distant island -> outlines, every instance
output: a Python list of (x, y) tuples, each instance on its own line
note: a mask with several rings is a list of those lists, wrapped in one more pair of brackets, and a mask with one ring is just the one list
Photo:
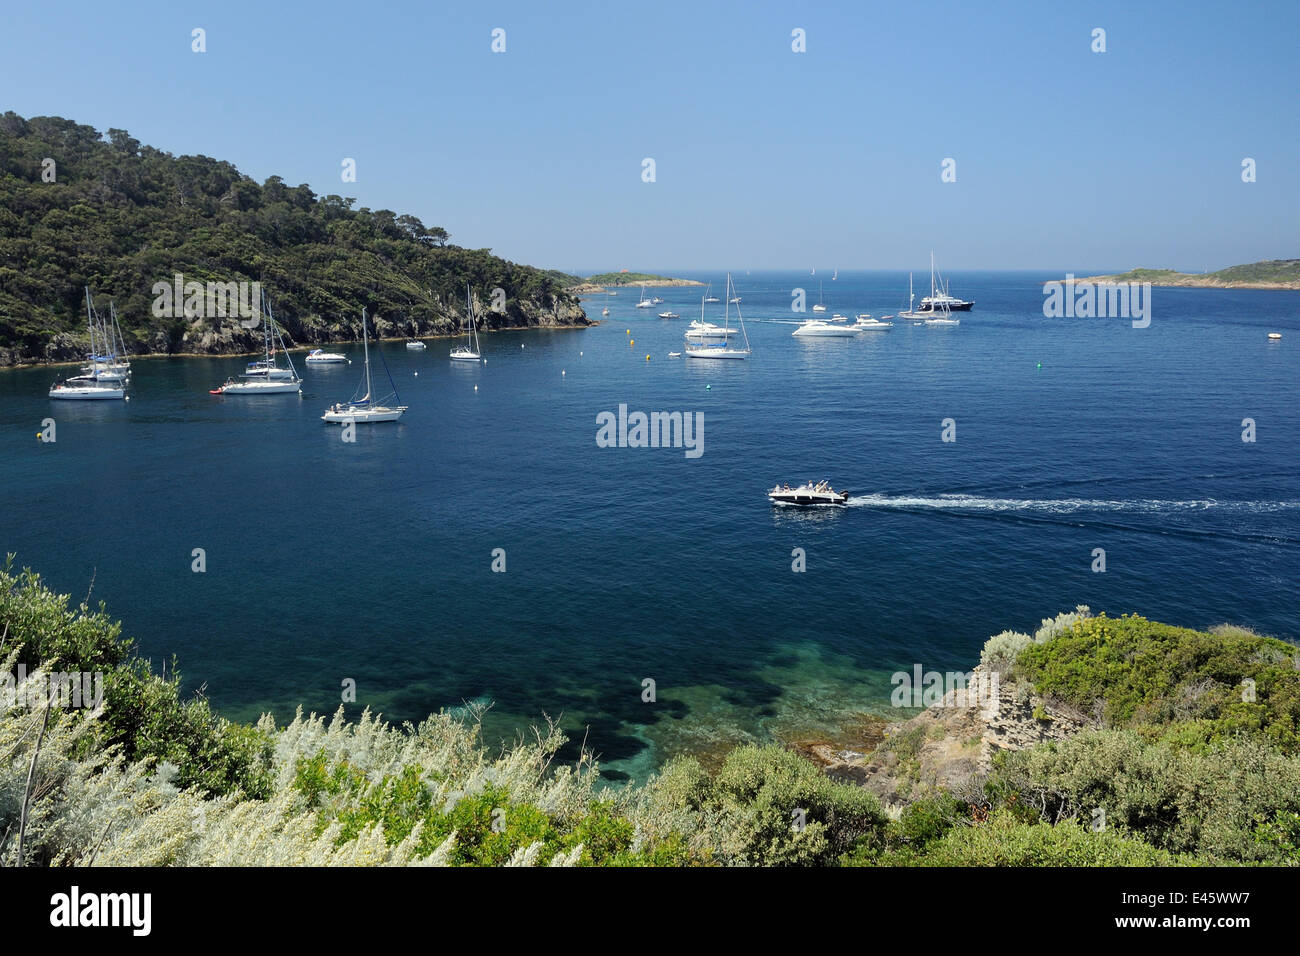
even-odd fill
[(1097, 284), (1148, 283), (1154, 286), (1237, 289), (1272, 289), (1293, 290), (1300, 289), (1300, 259), (1285, 260), (1266, 260), (1250, 264), (1238, 265), (1210, 273), (1195, 274), (1166, 269), (1137, 268), (1121, 274), (1075, 278), (1077, 282), (1088, 282)]
[(115, 303), (130, 354), (239, 354), (261, 349), (261, 330), (245, 328), (221, 308), (208, 315), (156, 309), (155, 283), (172, 284), (178, 274), (203, 286), (260, 282), (291, 346), (361, 340), (361, 307), (368, 306), (372, 338), (454, 335), (463, 329), (467, 286), (472, 290), (481, 330), (538, 327), (583, 327), (591, 324), (567, 285), (577, 278), (510, 262), (485, 250), (452, 245), (447, 230), (406, 213), (357, 207), (355, 198), (316, 194), (306, 185), (291, 186), (275, 175), (260, 184), (227, 162), (200, 155), (175, 156), (139, 142), (123, 129), (98, 130), (60, 117), (25, 118), (7, 111), (0, 115), (0, 366), (83, 359), (89, 348), (84, 287), (89, 286), (99, 311)]
[(664, 287), (701, 286), (705, 283), (694, 280), (636, 272), (623, 271), (611, 273), (604, 273), (590, 276), (565, 289), (571, 294), (582, 295), (599, 294), (609, 287), (633, 286)]

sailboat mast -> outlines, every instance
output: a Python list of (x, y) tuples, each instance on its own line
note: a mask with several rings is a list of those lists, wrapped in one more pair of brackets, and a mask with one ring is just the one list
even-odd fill
[(92, 364), (92, 372), (94, 368), (96, 355), (93, 317), (93, 310), (88, 285), (85, 289), (88, 315), (88, 327), (90, 338), (90, 353), (89, 357)]
[(370, 400), (372, 392), (371, 373), (368, 352), (368, 334), (366, 318), (366, 310), (363, 306), (363, 342), (365, 354), (366, 394), (367, 401)]

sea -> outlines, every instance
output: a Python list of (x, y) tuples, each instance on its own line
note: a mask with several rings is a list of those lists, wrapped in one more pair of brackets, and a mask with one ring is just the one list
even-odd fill
[[(905, 272), (733, 271), (751, 356), (743, 362), (676, 358), (705, 287), (656, 288), (665, 304), (637, 310), (637, 287), (583, 300), (595, 328), (484, 334), (482, 364), (449, 362), (450, 339), (417, 353), (396, 340), (371, 349), (377, 392), (394, 387), (409, 409), (398, 424), (357, 425), (353, 442), (319, 418), (329, 404), (353, 397), (363, 372), (361, 344), (341, 346), (351, 364), (305, 367), (302, 397), (211, 395), (247, 358), (136, 358), (127, 402), (51, 402), (46, 392), (61, 370), (44, 367), (0, 371), (0, 546), (64, 593), (104, 604), (157, 669), (175, 656), (187, 686), (232, 720), (366, 709), (399, 724), (443, 710), (482, 715), (485, 742), (505, 745), (550, 720), (597, 756), (608, 781), (642, 780), (676, 753), (715, 755), (742, 741), (849, 741), (862, 722), (893, 715), (894, 673), (970, 671), (987, 637), (1007, 629), (1033, 632), (1044, 618), (1079, 605), (1199, 628), (1228, 622), (1300, 641), (1300, 292), (1154, 288), (1146, 328), (1126, 318), (1045, 317), (1043, 282), (1063, 276), (1022, 272), (952, 273), (951, 292), (976, 303), (954, 328), (894, 321), (892, 329), (841, 340), (791, 336), (819, 297), (831, 313), (894, 315), (908, 303)], [(600, 419), (625, 413), (680, 413), (702, 426), (693, 449), (598, 441)], [(771, 505), (768, 489), (811, 479), (849, 490), (848, 506), (805, 510)], [(678, 273), (723, 294), (724, 271)], [(721, 323), (722, 302), (703, 313)]]

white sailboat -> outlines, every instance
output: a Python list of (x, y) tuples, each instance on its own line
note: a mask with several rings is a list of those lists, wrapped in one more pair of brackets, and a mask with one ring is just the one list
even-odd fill
[[(362, 319), (363, 329), (363, 345), (365, 357), (365, 368), (362, 383), (366, 389), (364, 395), (347, 402), (337, 403), (329, 408), (321, 417), (323, 422), (340, 424), (397, 421), (408, 407), (403, 405), (389, 405), (374, 401), (368, 349), (368, 335), (366, 311), (363, 307)], [(394, 384), (392, 397), (399, 402)]]
[(899, 318), (914, 320), (918, 322), (923, 321), (929, 314), (928, 310), (925, 312), (919, 312), (914, 309), (915, 299), (915, 295), (913, 289), (913, 274), (909, 272), (909, 304), (907, 310), (901, 310), (898, 314)]
[(636, 304), (636, 308), (648, 308), (652, 307), (654, 303), (650, 299), (646, 298), (645, 291), (645, 285), (642, 283), (639, 301)]
[(703, 301), (707, 303), (717, 303), (721, 301), (720, 298), (711, 294), (711, 282), (706, 288), (706, 292)]
[(469, 326), (467, 330), (467, 341), (465, 345), (454, 348), (450, 351), (450, 358), (455, 361), (478, 362), (481, 358), (478, 341), (471, 292), (467, 283), (467, 311)]
[[(125, 398), (125, 383), (127, 376), (115, 359), (112, 349), (105, 347), (103, 356), (97, 352), (96, 328), (97, 320), (88, 287), (86, 293), (89, 337), (90, 341), (89, 364), (81, 369), (82, 374), (55, 383), (48, 392), (49, 398), (60, 400), (112, 400)], [(100, 330), (103, 343), (107, 342), (106, 331), (101, 324)]]
[(724, 309), (723, 343), (716, 345), (701, 343), (689, 343), (684, 351), (687, 357), (701, 359), (741, 360), (748, 358), (751, 352), (739, 306), (737, 312), (745, 345), (743, 349), (733, 348), (725, 339), (731, 334), (729, 323), (729, 307), (733, 302), (738, 304), (739, 296), (732, 298), (731, 294), (734, 289), (728, 272), (726, 294), (729, 302)]
[(827, 309), (822, 300), (822, 285), (819, 281), (819, 302), (812, 307), (812, 311), (818, 313), (824, 313)]
[(921, 312), (925, 314), (925, 321), (926, 325), (945, 326), (955, 326), (960, 324), (960, 320), (952, 316), (951, 311), (946, 294), (941, 297), (936, 294), (936, 287), (934, 255), (931, 251), (931, 296), (922, 299), (923, 308)]
[[(274, 320), (268, 299), (263, 292), (262, 303), (264, 350), (264, 359), (248, 363), (242, 381), (229, 380), (217, 389), (210, 390), (210, 394), (233, 395), (301, 394), (301, 381)], [(278, 365), (275, 342), (284, 353), (288, 364), (287, 369)]]

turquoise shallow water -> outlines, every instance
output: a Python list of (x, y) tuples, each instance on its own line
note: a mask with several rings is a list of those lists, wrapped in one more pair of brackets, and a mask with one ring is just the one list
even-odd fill
[[(469, 701), (494, 701), (487, 730), (500, 738), (548, 713), (601, 753), (608, 771), (640, 777), (672, 752), (748, 739), (823, 733), (863, 712), (886, 712), (894, 669), (969, 669), (989, 633), (1035, 627), (1040, 618), (1080, 603), (1201, 627), (1227, 620), (1300, 639), (1295, 593), (1300, 570), (1300, 293), (1155, 289), (1152, 327), (1134, 330), (1125, 319), (1044, 319), (1038, 274), (954, 274), (952, 291), (977, 302), (955, 330), (909, 326), (851, 340), (794, 340), (789, 289), (817, 287), (806, 273), (736, 276), (754, 354), (748, 362), (704, 363), (668, 358), (700, 306), (698, 288), (656, 290), (683, 319), (664, 321), (635, 308), (636, 289), (586, 301), (593, 318), (608, 303), (614, 315), (592, 330), (495, 334), (484, 338), (485, 366), (452, 365), (443, 341), (418, 354), (387, 342), (383, 352), (410, 410), (399, 426), (359, 427), (355, 445), (318, 419), (326, 405), (352, 395), (361, 364), (306, 370), (304, 398), (209, 396), (245, 359), (138, 359), (129, 403), (50, 403), (51, 369), (0, 371), (0, 545), (79, 598), (90, 583), (151, 657), (179, 656), (185, 674), (231, 717), (336, 708), (343, 679), (357, 680), (358, 702), (402, 721)], [(597, 448), (596, 416), (623, 403), (633, 410), (703, 412), (705, 454), (692, 461), (679, 449)], [(906, 297), (906, 276), (843, 273), (822, 292), (831, 311), (894, 313)], [(762, 493), (776, 481), (829, 477), (855, 494), (851, 508), (808, 513), (770, 507)], [(34, 440), (44, 417), (57, 419), (57, 444)], [(207, 572), (191, 573), (191, 549), (206, 549)], [(940, 442), (941, 420), (956, 419), (957, 442)], [(1107, 573), (1091, 573), (1093, 548), (1106, 549)], [(491, 573), (492, 549), (506, 549), (507, 572)], [(790, 572), (794, 547), (806, 550), (807, 573)], [(1256, 420), (1257, 442), (1240, 440), (1245, 417)], [(657, 702), (642, 702), (643, 679), (656, 681)]]

